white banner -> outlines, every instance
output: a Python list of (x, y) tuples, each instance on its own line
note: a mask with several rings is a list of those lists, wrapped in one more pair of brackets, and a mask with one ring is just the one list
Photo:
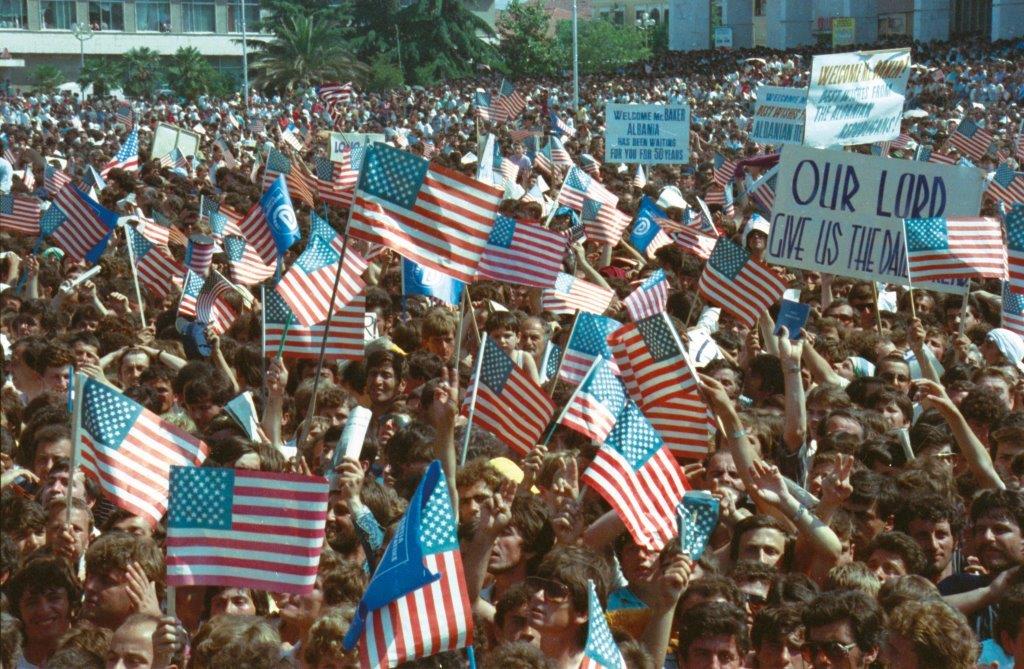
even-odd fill
[(828, 147), (864, 144), (893, 139), (899, 135), (905, 92), (911, 65), (910, 48), (820, 55), (813, 57), (807, 103), (804, 143), (809, 146)]
[[(870, 156), (851, 152), (819, 150), (790, 145), (782, 148), (766, 260), (777, 265), (827, 272), (843, 276), (908, 285), (902, 218), (977, 216), (980, 210), (984, 173), (978, 169)], [(956, 290), (946, 287), (946, 292), (963, 292)]]
[(689, 162), (689, 142), (690, 112), (687, 105), (669, 104), (650, 104), (638, 105), (606, 103), (605, 162), (640, 164), (685, 164)]
[(343, 157), (343, 153), (346, 148), (353, 146), (365, 148), (376, 142), (385, 142), (385, 135), (377, 133), (356, 133), (350, 132), (346, 133), (336, 132), (330, 132), (330, 160), (334, 162), (341, 162)]
[(757, 99), (750, 137), (755, 142), (772, 145), (801, 144), (803, 140), (805, 113), (807, 104), (807, 88), (802, 88), (762, 85), (757, 88)]

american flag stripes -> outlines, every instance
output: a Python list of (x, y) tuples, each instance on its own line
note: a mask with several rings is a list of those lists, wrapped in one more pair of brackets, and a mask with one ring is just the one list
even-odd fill
[(322, 546), (324, 541), (329, 491), (327, 479), (289, 473), (213, 467), (171, 467), (166, 544), (167, 586), (221, 585), (302, 594), (311, 593), (315, 585)]
[(687, 488), (684, 475), (660, 437), (637, 406), (628, 400), (616, 418), (616, 422), (591, 464), (580, 479), (599, 493), (615, 510), (638, 545), (654, 551), (660, 551), (676, 533), (675, 510)]
[(80, 415), (80, 427), (75, 459), (81, 466), (85, 474), (101, 485), (105, 495), (120, 507), (144, 518), (154, 527), (167, 509), (170, 466), (199, 466), (209, 453), (206, 444), (179, 428), (169, 423), (108, 385), (86, 377), (77, 377), (75, 399), (81, 406), (76, 408), (76, 415)]
[(1006, 162), (998, 164), (987, 191), (995, 200), (1001, 200), (1008, 205), (1012, 205), (1016, 203), (1024, 203), (1024, 175), (1018, 173)]
[(580, 154), (580, 165), (582, 169), (596, 179), (600, 180), (600, 169), (601, 165), (591, 154), (585, 153)]
[(466, 283), (472, 282), (488, 241), (503, 191), (455, 171), (432, 164), (418, 156), (378, 143), (365, 150), (363, 164), (350, 215), (350, 234), (354, 237), (390, 247), (404, 257)]
[(584, 198), (581, 212), (581, 217), (586, 233), (587, 238), (593, 240), (613, 245), (619, 242), (625, 229), (630, 223), (630, 217), (613, 206), (590, 198)]
[(123, 124), (129, 129), (133, 127), (134, 123), (134, 111), (131, 105), (126, 103), (117, 106), (115, 113), (115, 122)]
[(341, 262), (341, 271), (337, 288), (333, 295), (334, 309), (340, 309), (364, 289), (365, 283), (360, 277), (367, 267), (366, 261), (353, 249), (346, 249), (343, 262), (340, 252), (331, 245), (331, 241), (317, 236), (311, 236), (305, 249), (274, 289), (283, 298), (295, 315), (298, 322), (307, 326), (319, 323), (326, 319), (331, 303), (335, 277), (338, 272), (338, 263)]
[(34, 237), (39, 235), (40, 230), (39, 221), (41, 212), (40, 203), (37, 199), (18, 195), (6, 194), (8, 195), (0, 195), (0, 229), (10, 232)]
[(318, 96), (332, 115), (336, 114), (337, 107), (348, 104), (352, 99), (354, 91), (353, 84), (349, 82), (343, 84), (336, 82), (322, 84), (318, 90)]
[(588, 581), (588, 622), (587, 635), (584, 647), (584, 656), (578, 669), (626, 669), (627, 665), (618, 646), (613, 637), (603, 610), (593, 581)]
[(351, 170), (351, 149), (347, 149), (344, 154), (344, 162), (334, 162), (325, 156), (315, 156), (314, 161), (314, 181), (316, 185), (319, 197), (327, 204), (333, 206), (346, 207), (350, 205), (352, 201), (354, 184), (358, 181), (358, 170)]
[(274, 265), (265, 264), (249, 243), (241, 236), (231, 235), (223, 238), (223, 245), (228, 260), (231, 279), (236, 283), (247, 286), (252, 286), (262, 282), (274, 275), (276, 269)]
[(566, 239), (563, 235), (537, 225), (499, 214), (496, 218), (478, 267), (480, 276), (516, 284), (538, 287), (546, 287), (552, 285), (561, 269), (566, 249)]
[(475, 98), (475, 115), (487, 121), (493, 121), (499, 123), (505, 123), (518, 117), (526, 107), (526, 100), (509, 81), (503, 80), (497, 95), (477, 91)]
[(135, 170), (139, 168), (138, 143), (138, 129), (133, 129), (127, 137), (114, 158), (104, 166), (101, 172), (101, 176), (105, 177), (114, 169), (120, 169), (128, 171)]
[(459, 547), (455, 513), (450, 502), (449, 484), (436, 460), (427, 469), (397, 529), (398, 535), (388, 546), (363, 596), (357, 615), (344, 639), (344, 648), (350, 650), (358, 644), (361, 669), (386, 669), (413, 660), (464, 647), (472, 643), (472, 618)]
[[(304, 326), (297, 322), (287, 304), (275, 291), (267, 290), (264, 308), (267, 354), (273, 356), (284, 341), (282, 353), (283, 357), (308, 358), (317, 358), (327, 321), (310, 326)], [(360, 293), (343, 308), (335, 310), (330, 321), (325, 352), (325, 360), (358, 360), (364, 357), (366, 336), (365, 323), (365, 293)]]
[(698, 284), (699, 293), (710, 301), (730, 312), (749, 327), (753, 326), (762, 313), (781, 298), (785, 285), (773, 270), (751, 258), (749, 253), (728, 239), (723, 237), (718, 239), (705, 267)]
[(575, 164), (572, 160), (568, 151), (564, 146), (561, 140), (557, 137), (550, 137), (546, 147), (548, 151), (547, 156), (550, 160), (552, 164), (561, 167), (572, 169)]
[(169, 153), (161, 157), (159, 160), (161, 167), (176, 169), (189, 169), (189, 163), (178, 147), (174, 147)]
[(1024, 165), (1024, 121), (1023, 119), (1019, 125), (1016, 137), (1014, 143), (1014, 155), (1019, 165)]
[[(716, 243), (717, 238), (702, 233), (686, 226), (673, 229), (666, 236), (682, 250), (706, 261), (710, 256)], [(650, 246), (647, 251), (650, 252)]]
[(148, 240), (134, 228), (125, 225), (125, 231), (132, 253), (132, 259), (135, 265), (139, 281), (146, 285), (155, 295), (162, 297), (168, 294), (174, 285), (181, 285), (185, 269), (182, 265), (163, 253), (161, 248)]
[(135, 217), (138, 221), (137, 231), (153, 244), (166, 248), (171, 244), (186, 246), (189, 241), (182, 232), (169, 224), (166, 218), (160, 216), (159, 218), (168, 224), (161, 223), (157, 218), (158, 214), (154, 213), (154, 218), (147, 217), (137, 208)]
[(196, 307), (197, 299), (202, 289), (205, 282), (204, 278), (187, 269), (183, 279), (182, 293), (179, 302), (177, 311), (178, 315), (186, 318), (195, 318), (196, 314)]
[(1010, 290), (1010, 282), (1003, 282), (1001, 312), (1001, 322), (1003, 327), (1012, 331), (1020, 335), (1024, 336), (1024, 295)]
[(724, 188), (726, 184), (735, 179), (735, 173), (738, 160), (733, 158), (728, 159), (720, 154), (716, 153), (713, 159), (713, 182), (718, 186)]
[(86, 195), (73, 185), (69, 184), (55, 195), (52, 203), (63, 212), (66, 218), (52, 234), (53, 241), (75, 259), (96, 262), (105, 248), (111, 232), (116, 226), (117, 215), (105, 209)]
[(571, 384), (579, 384), (597, 358), (608, 361), (610, 369), (616, 374), (620, 371), (614, 360), (608, 340), (609, 335), (621, 326), (617, 320), (583, 311), (578, 314), (574, 323), (562, 357), (559, 378)]
[(1006, 232), (1009, 283), (1012, 290), (1018, 293), (1024, 293), (1024, 204), (1015, 204), (1004, 217)]
[(205, 276), (211, 265), (216, 246), (215, 241), (212, 237), (205, 235), (197, 234), (191, 236), (186, 247), (184, 260), (186, 265), (196, 273)]
[(307, 174), (299, 163), (291, 160), (278, 150), (272, 148), (267, 158), (262, 181), (262, 188), (266, 191), (279, 175), (285, 175), (289, 193), (310, 206), (314, 206), (317, 188), (311, 175)]
[(780, 166), (776, 165), (768, 170), (749, 187), (748, 193), (755, 203), (767, 212), (771, 212), (774, 206), (775, 192), (779, 167)]
[(550, 420), (555, 407), (550, 399), (525, 371), (514, 363), (511, 357), (496, 344), (493, 339), (485, 338), (480, 354), (478, 372), (474, 377), (462, 407), (463, 414), (467, 414), (474, 393), (476, 397), (474, 425), (491, 433), (508, 446), (520, 458), (533, 449)]
[(47, 165), (44, 169), (44, 187), (50, 195), (54, 195), (66, 186), (71, 183), (71, 177), (65, 172), (53, 166)]
[(261, 198), (238, 224), (239, 230), (262, 260), (266, 264), (276, 263), (278, 259), (300, 236), (297, 222), (286, 179), (282, 176), (275, 180), (265, 191)]
[(524, 111), (526, 104), (526, 100), (524, 96), (516, 90), (515, 86), (504, 78), (499, 89), (498, 99), (498, 103), (506, 109), (508, 119), (512, 120), (518, 117)]
[(595, 358), (578, 386), (569, 400), (558, 422), (600, 443), (605, 440), (614, 426), (617, 417), (629, 400), (625, 389), (608, 362), (603, 358)]
[(907, 252), (908, 277), (912, 284), (954, 278), (982, 277), (1004, 279), (1007, 271), (1007, 254), (1003, 242), (1001, 226), (997, 219), (985, 217), (951, 218), (936, 217), (923, 219), (903, 219)]
[(632, 320), (638, 321), (658, 313), (665, 311), (668, 295), (668, 282), (664, 270), (659, 268), (642, 282), (639, 286), (623, 300)]
[(545, 289), (542, 294), (542, 308), (556, 314), (571, 314), (578, 310), (601, 314), (608, 308), (614, 295), (614, 291), (565, 273), (560, 272), (555, 281), (554, 287)]
[(988, 152), (993, 140), (992, 134), (979, 126), (971, 118), (964, 118), (949, 137), (948, 143), (974, 160), (979, 160)]
[(558, 195), (558, 203), (571, 207), (577, 210), (581, 210), (586, 199), (592, 199), (615, 208), (618, 202), (618, 197), (609, 191), (602, 185), (577, 166), (571, 166)]
[(553, 136), (563, 136), (573, 137), (576, 133), (576, 128), (567, 122), (562, 120), (560, 116), (553, 110), (549, 112), (549, 120), (551, 132)]
[[(214, 270), (206, 279), (196, 299), (196, 308), (195, 320), (199, 323), (205, 323), (215, 335), (223, 334), (230, 326), (235, 319), (236, 313), (225, 298), (235, 290), (226, 279)], [(188, 274), (195, 274), (189, 270)]]

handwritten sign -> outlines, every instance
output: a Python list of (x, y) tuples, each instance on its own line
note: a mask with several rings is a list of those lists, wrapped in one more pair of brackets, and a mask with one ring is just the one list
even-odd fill
[(346, 149), (353, 146), (358, 147), (365, 148), (376, 142), (385, 142), (385, 135), (378, 133), (354, 133), (330, 132), (330, 160), (334, 162), (342, 162), (343, 158), (343, 154)]
[(826, 147), (862, 144), (894, 139), (899, 135), (906, 87), (911, 66), (910, 48), (820, 55), (813, 57), (807, 102), (804, 143), (809, 146)]
[(786, 87), (762, 85), (757, 88), (757, 99), (750, 138), (755, 142), (772, 145), (801, 144), (803, 140), (807, 95), (807, 88)]
[[(822, 271), (843, 276), (908, 285), (902, 219), (944, 216), (973, 216), (979, 214), (984, 173), (978, 169), (877, 157), (841, 151), (817, 150), (789, 144), (782, 149), (766, 257), (771, 263), (803, 269)], [(963, 292), (950, 284), (943, 292)]]
[(689, 141), (690, 111), (687, 105), (665, 104), (652, 104), (638, 105), (607, 103), (606, 111), (605, 161), (639, 164), (685, 164), (689, 162)]

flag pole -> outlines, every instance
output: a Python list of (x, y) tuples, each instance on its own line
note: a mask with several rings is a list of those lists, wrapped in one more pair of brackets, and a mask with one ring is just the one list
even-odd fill
[(879, 334), (882, 335), (882, 323), (879, 306), (879, 296), (876, 282), (872, 279), (871, 283), (874, 301), (874, 307), (876, 326)]
[(962, 336), (965, 334), (966, 326), (966, 319), (968, 311), (970, 291), (970, 280), (968, 277), (961, 306), (959, 328), (958, 336)]
[(580, 311), (577, 311), (567, 340), (554, 375), (549, 382), (551, 384), (548, 390), (549, 394), (553, 397), (565, 359), (568, 348), (577, 325)]
[(268, 397), (267, 378), (267, 348), (266, 325), (266, 288), (265, 284), (261, 284), (260, 289), (261, 319), (261, 380), (261, 405), (264, 412), (266, 411)]
[[(467, 298), (467, 290), (464, 289), (460, 297), (459, 308), (459, 318), (455, 340), (455, 349), (453, 357), (453, 368), (456, 374), (458, 374), (461, 359), (462, 341), (464, 333), (464, 328), (466, 305), (472, 310), (471, 304)], [(402, 275), (403, 281), (403, 297), (405, 293), (404, 282), (404, 271)]]
[(485, 355), (487, 334), (484, 333), (480, 348), (475, 371), (473, 377), (473, 390), (471, 394), (469, 407), (461, 449), (460, 466), (465, 464), (467, 455), (470, 436), (476, 405), (480, 380), (480, 373)]
[(124, 230), (126, 244), (134, 289), (139, 306), (139, 313), (143, 330), (147, 327), (145, 315), (145, 304), (143, 301), (139, 283), (135, 257), (128, 231), (126, 226)]
[(71, 517), (74, 481), (74, 476), (80, 449), (80, 428), (82, 412), (84, 380), (84, 374), (72, 372), (71, 385), (68, 392), (72, 394), (71, 398), (72, 405), (72, 445), (66, 494), (66, 524), (72, 523)]
[[(917, 320), (916, 307), (914, 302), (914, 298), (912, 282), (912, 274), (910, 265), (908, 244), (907, 239), (906, 219), (903, 219), (903, 240), (905, 259), (906, 257), (908, 266), (907, 271), (909, 301), (912, 319)], [(876, 312), (877, 310), (877, 301), (876, 303)]]
[(472, 299), (468, 283), (464, 288), (464, 293), (466, 297), (470, 315), (471, 315), (470, 322), (475, 339), (479, 346), (481, 336), (476, 318), (475, 310), (472, 305)]
[(559, 190), (552, 207), (544, 222), (543, 227), (548, 228), (550, 225), (551, 221), (555, 215), (555, 213), (558, 209), (558, 202), (564, 188), (564, 177), (560, 185)]

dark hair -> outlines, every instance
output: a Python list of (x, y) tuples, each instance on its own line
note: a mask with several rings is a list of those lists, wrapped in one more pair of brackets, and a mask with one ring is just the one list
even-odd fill
[(749, 366), (748, 375), (758, 374), (762, 381), (762, 389), (764, 393), (772, 395), (782, 394), (784, 391), (782, 367), (780, 359), (776, 356), (762, 353), (754, 357)]
[(417, 350), (408, 356), (407, 361), (407, 375), (409, 379), (424, 382), (440, 376), (444, 363), (437, 354), (424, 350)]
[(850, 482), (853, 490), (848, 500), (851, 503), (859, 505), (870, 505), (877, 502), (877, 515), (881, 518), (887, 518), (894, 513), (899, 503), (899, 491), (894, 481), (888, 477), (868, 470), (859, 470), (851, 473)]
[(396, 432), (387, 443), (384, 448), (385, 460), (393, 466), (418, 461), (429, 461), (433, 459), (433, 441), (435, 437), (434, 427), (421, 422), (414, 421)]
[(972, 523), (976, 523), (980, 518), (993, 513), (1000, 513), (1008, 515), (1011, 520), (1017, 524), (1018, 528), (1024, 530), (1024, 492), (1005, 489), (986, 489), (977, 493), (970, 506), (970, 518)]
[(82, 594), (81, 586), (65, 560), (57, 557), (47, 556), (32, 559), (26, 562), (23, 567), (12, 576), (5, 588), (8, 601), (15, 616), (21, 621), (20, 598), (26, 592), (33, 593), (45, 591), (57, 588), (65, 590), (72, 610), (76, 609)]
[(784, 556), (781, 564), (785, 564), (790, 549), (791, 537), (782, 523), (773, 517), (766, 514), (756, 514), (747, 517), (740, 521), (734, 526), (730, 545), (730, 559), (735, 562), (738, 558), (741, 540), (744, 534), (760, 529), (771, 529), (780, 532), (785, 540)]
[(960, 404), (960, 410), (966, 420), (986, 425), (994, 425), (1004, 420), (1008, 412), (1006, 405), (1001, 401), (996, 391), (990, 388), (979, 386), (970, 391), (963, 399)]
[(577, 613), (588, 611), (588, 580), (593, 581), (597, 594), (602, 606), (606, 603), (611, 583), (610, 569), (600, 555), (586, 548), (578, 546), (561, 546), (549, 551), (537, 568), (536, 576), (561, 583), (568, 587), (572, 604)]
[(693, 595), (705, 599), (721, 598), (737, 606), (743, 602), (742, 596), (735, 582), (729, 578), (715, 574), (710, 574), (691, 581), (680, 599), (680, 603)]
[(769, 591), (767, 599), (769, 606), (779, 606), (793, 604), (804, 604), (814, 599), (819, 593), (819, 586), (809, 577), (803, 573), (788, 572), (777, 574)]
[(794, 606), (770, 606), (759, 611), (754, 620), (751, 630), (751, 638), (752, 646), (756, 649), (766, 642), (779, 642), (803, 628), (800, 611)]
[(925, 570), (927, 562), (925, 555), (916, 542), (908, 535), (899, 531), (885, 531), (875, 536), (866, 549), (865, 555), (869, 555), (876, 550), (883, 550), (896, 555), (900, 557), (904, 564), (908, 574), (921, 574)]
[(366, 357), (366, 363), (365, 368), (367, 372), (372, 369), (383, 366), (390, 367), (395, 375), (396, 383), (400, 383), (404, 378), (405, 356), (399, 353), (386, 349), (381, 348), (371, 351)]
[(550, 513), (548, 507), (538, 496), (524, 494), (515, 496), (512, 504), (510, 526), (517, 530), (523, 541), (524, 552), (533, 553), (526, 566), (527, 573), (531, 575), (554, 545), (555, 536), (550, 521)]
[(754, 581), (755, 582), (765, 582), (771, 584), (773, 583), (777, 574), (776, 570), (761, 562), (754, 560), (739, 560), (733, 564), (730, 574), (730, 578), (738, 584)]
[(27, 530), (34, 532), (42, 532), (46, 524), (46, 513), (40, 504), (34, 501), (13, 493), (7, 493), (0, 500), (0, 531), (14, 536)]
[(921, 520), (934, 523), (945, 521), (949, 523), (951, 531), (954, 536), (959, 536), (963, 527), (964, 510), (961, 505), (955, 503), (944, 495), (928, 491), (913, 491), (901, 497), (900, 502), (895, 511), (894, 522), (894, 529), (904, 533), (910, 534), (909, 527), (912, 521)]
[(837, 590), (823, 593), (804, 607), (802, 614), (802, 620), (808, 632), (813, 628), (843, 621), (848, 621), (855, 641), (861, 650), (869, 651), (878, 647), (882, 640), (884, 632), (884, 619), (881, 609), (871, 597), (861, 591), (847, 590)]
[(1019, 582), (1008, 589), (998, 601), (996, 619), (993, 626), (993, 637), (998, 642), (1001, 633), (1005, 633), (1012, 637), (1017, 635), (1024, 617), (1024, 582)]
[(38, 430), (33, 431), (31, 440), (22, 439), (22, 449), (19, 455), (19, 464), (32, 470), (37, 452), (41, 444), (49, 444), (63, 440), (71, 440), (71, 434), (69, 428), (62, 424), (50, 424), (41, 426)]
[(730, 636), (734, 638), (737, 649), (741, 655), (747, 651), (748, 643), (746, 616), (742, 609), (730, 603), (717, 601), (702, 603), (688, 611), (685, 616), (680, 617), (677, 626), (679, 655), (685, 659), (692, 644), (700, 638), (714, 636)]
[(520, 582), (509, 588), (498, 600), (495, 605), (494, 623), (496, 627), (501, 627), (504, 623), (505, 617), (511, 612), (526, 604), (528, 604), (531, 598), (531, 592), (525, 583)]
[(483, 328), (486, 333), (491, 334), (495, 329), (503, 328), (518, 333), (519, 331), (519, 322), (514, 313), (507, 311), (497, 311), (488, 315)]

